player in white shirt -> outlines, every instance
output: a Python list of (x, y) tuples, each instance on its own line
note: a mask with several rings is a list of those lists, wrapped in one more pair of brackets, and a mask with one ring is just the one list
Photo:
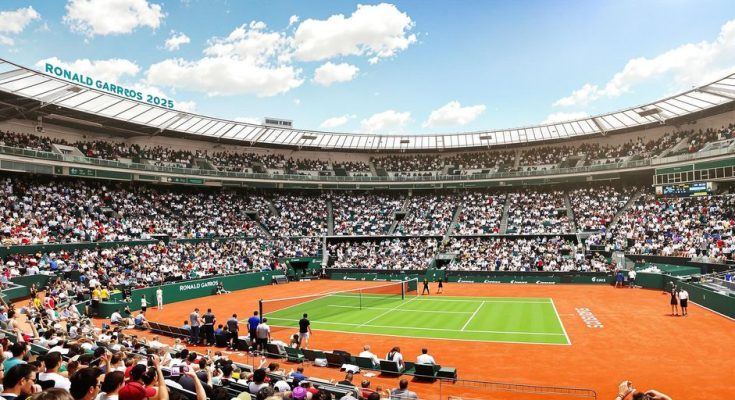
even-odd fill
[(417, 357), (417, 363), (422, 364), (428, 364), (435, 365), (436, 363), (434, 359), (431, 355), (428, 354), (428, 349), (426, 348), (422, 348), (422, 354)]

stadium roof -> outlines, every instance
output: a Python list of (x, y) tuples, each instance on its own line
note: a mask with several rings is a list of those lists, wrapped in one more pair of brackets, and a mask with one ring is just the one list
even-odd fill
[(0, 59), (0, 105), (12, 110), (20, 117), (27, 113), (45, 111), (49, 113), (68, 115), (91, 121), (100, 126), (134, 128), (142, 133), (195, 135), (205, 139), (236, 140), (252, 145), (363, 151), (381, 151), (453, 150), (519, 144), (586, 137), (597, 134), (613, 133), (665, 123), (669, 119), (678, 118), (735, 102), (735, 73), (709, 84), (641, 106), (572, 121), (510, 129), (444, 134), (382, 135), (314, 131), (244, 123), (178, 111), (138, 101), (52, 76)]

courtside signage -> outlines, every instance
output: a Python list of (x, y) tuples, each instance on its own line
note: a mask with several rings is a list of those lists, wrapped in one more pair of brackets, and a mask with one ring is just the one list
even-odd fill
[(184, 291), (197, 289), (211, 287), (215, 286), (220, 282), (216, 280), (213, 281), (212, 281), (190, 284), (181, 284), (179, 287), (179, 291)]
[(45, 73), (73, 82), (86, 86), (98, 89), (134, 100), (141, 101), (154, 105), (172, 109), (174, 108), (174, 100), (163, 98), (101, 80), (72, 71), (59, 66), (54, 65), (51, 63), (45, 63)]

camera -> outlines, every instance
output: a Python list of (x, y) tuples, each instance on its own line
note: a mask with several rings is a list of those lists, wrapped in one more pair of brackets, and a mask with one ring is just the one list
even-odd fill
[(171, 376), (179, 376), (184, 373), (189, 371), (188, 367), (186, 366), (178, 365), (176, 366), (172, 366), (171, 369)]

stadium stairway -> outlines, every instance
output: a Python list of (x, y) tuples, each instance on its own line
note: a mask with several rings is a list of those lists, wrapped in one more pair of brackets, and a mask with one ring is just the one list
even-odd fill
[(506, 196), (506, 201), (503, 208), (503, 212), (501, 221), (500, 226), (499, 232), (503, 233), (503, 234), (507, 233), (508, 219), (508, 212), (510, 201), (510, 197), (512, 196)]
[(625, 212), (644, 194), (645, 190), (644, 188), (641, 188), (635, 192), (624, 206), (616, 213), (611, 222), (608, 230), (614, 227)]
[(454, 212), (452, 220), (443, 237), (443, 241), (446, 242), (455, 229), (456, 225), (457, 227), (457, 222), (461, 214), (463, 209), (463, 206), (460, 202), (456, 207), (455, 211)]
[(267, 228), (259, 221), (251, 218), (251, 220), (260, 231), (266, 238), (271, 239), (273, 238), (273, 236)]
[(327, 214), (328, 230), (327, 234), (330, 236), (334, 236), (334, 223), (333, 204), (331, 199), (327, 199)]
[(567, 213), (567, 215), (574, 230), (577, 231), (575, 215), (573, 209), (571, 202), (569, 198), (568, 193), (567, 191), (564, 191), (564, 202)]
[[(404, 214), (404, 219), (406, 215), (407, 217), (409, 202), (410, 197), (406, 197), (401, 207), (400, 212)], [(390, 235), (394, 235), (399, 222), (394, 216), (394, 220), (392, 223), (388, 233)]]
[(276, 217), (279, 217), (280, 219), (280, 214), (277, 209), (269, 199), (267, 202), (270, 212)]

